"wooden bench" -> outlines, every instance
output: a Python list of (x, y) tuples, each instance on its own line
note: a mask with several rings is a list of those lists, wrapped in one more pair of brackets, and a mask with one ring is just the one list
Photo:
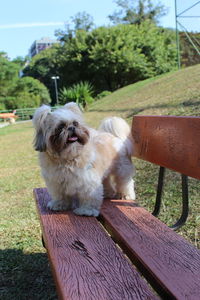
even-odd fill
[[(34, 190), (45, 246), (48, 254), (57, 288), (59, 299), (103, 300), (146, 299), (182, 299), (195, 300), (200, 299), (200, 251), (192, 245), (146, 210), (135, 202), (126, 200), (105, 200), (99, 218), (77, 216), (70, 212), (51, 212), (46, 207), (50, 197), (46, 189), (41, 188)], [(146, 160), (164, 167), (172, 169), (186, 175), (200, 179), (200, 118), (190, 117), (183, 117), (135, 116), (133, 122), (132, 130), (135, 143), (135, 157)]]
[(11, 112), (13, 113), (0, 113), (0, 119), (3, 119), (4, 121), (9, 120), (10, 123), (14, 123), (16, 118), (18, 117), (15, 115), (16, 111)]

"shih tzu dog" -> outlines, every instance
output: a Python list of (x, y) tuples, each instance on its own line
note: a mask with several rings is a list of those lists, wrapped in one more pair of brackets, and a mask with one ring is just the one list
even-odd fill
[(133, 175), (134, 171), (134, 167), (131, 161), (131, 157), (133, 150), (130, 127), (123, 119), (116, 117), (109, 118), (104, 120), (97, 131), (88, 127), (84, 122), (83, 116), (78, 106), (74, 103), (69, 103), (62, 107), (52, 112), (49, 106), (44, 105), (37, 109), (33, 118), (33, 123), (36, 131), (34, 143), (35, 150), (40, 152), (39, 159), (42, 172), (47, 188), (52, 200), (48, 204), (49, 209), (58, 211), (72, 209), (75, 214), (79, 215), (94, 216), (98, 216), (104, 198), (125, 199), (135, 199)]

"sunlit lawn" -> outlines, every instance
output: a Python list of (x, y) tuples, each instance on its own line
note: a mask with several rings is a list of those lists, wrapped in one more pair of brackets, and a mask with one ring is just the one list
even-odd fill
[[(32, 147), (33, 133), (32, 122), (28, 122), (0, 128), (0, 190), (1, 212), (0, 220), (1, 248), (1, 270), (2, 276), (1, 299), (30, 299), (57, 299), (54, 285), (49, 268), (46, 251), (42, 248), (40, 227), (36, 212), (32, 192), (33, 188), (45, 186), (38, 167), (37, 156)], [(200, 74), (200, 67), (191, 69), (193, 76), (188, 76), (182, 71), (179, 75), (168, 75), (157, 80), (150, 80), (145, 88), (145, 83), (140, 83), (135, 86), (130, 86), (115, 93), (98, 103), (94, 104), (85, 116), (89, 124), (96, 127), (101, 119), (108, 115), (119, 115), (125, 117), (130, 124), (133, 114), (171, 114), (200, 115), (200, 92), (198, 74)], [(151, 212), (153, 209), (158, 173), (158, 167), (138, 160), (133, 159), (137, 170), (135, 181), (136, 185), (137, 201)], [(181, 196), (180, 175), (168, 170), (162, 208), (160, 219), (169, 225), (174, 224), (180, 214), (181, 202)], [(199, 248), (200, 222), (199, 200), (200, 196), (200, 181), (189, 178), (190, 204), (190, 213), (187, 224), (178, 232), (193, 244)], [(185, 81), (187, 76), (189, 80), (187, 93)]]
[(45, 186), (41, 178), (37, 162), (37, 158), (32, 148), (32, 141), (33, 131), (31, 122), (10, 126), (0, 129), (0, 145), (1, 143), (0, 154), (1, 159), (0, 166), (0, 190), (1, 212), (0, 220), (1, 220), (0, 230), (1, 236), (1, 280), (1, 299), (56, 299), (54, 287), (49, 269), (46, 253), (41, 244), (40, 233), (40, 228), (33, 199), (32, 192), (33, 188), (39, 186)]

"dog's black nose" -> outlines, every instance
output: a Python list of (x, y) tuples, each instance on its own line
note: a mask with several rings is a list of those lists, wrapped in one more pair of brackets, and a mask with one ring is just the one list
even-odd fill
[(68, 126), (68, 131), (74, 132), (75, 131), (75, 127), (74, 126), (70, 126), (69, 128)]

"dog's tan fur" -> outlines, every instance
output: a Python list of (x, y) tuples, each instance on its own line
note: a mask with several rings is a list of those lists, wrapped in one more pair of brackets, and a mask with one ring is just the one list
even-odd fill
[(98, 131), (92, 129), (85, 125), (82, 114), (78, 107), (75, 103), (70, 103), (52, 113), (50, 107), (44, 105), (36, 110), (33, 121), (36, 130), (35, 143), (35, 148), (39, 153), (39, 160), (43, 176), (52, 199), (49, 205), (49, 209), (56, 210), (73, 209), (74, 213), (80, 215), (97, 216), (98, 214), (104, 197), (115, 197), (129, 199), (135, 199), (134, 184), (132, 177), (134, 170), (131, 160), (132, 148), (132, 143), (129, 125), (123, 119), (115, 117), (104, 120), (101, 125)]

